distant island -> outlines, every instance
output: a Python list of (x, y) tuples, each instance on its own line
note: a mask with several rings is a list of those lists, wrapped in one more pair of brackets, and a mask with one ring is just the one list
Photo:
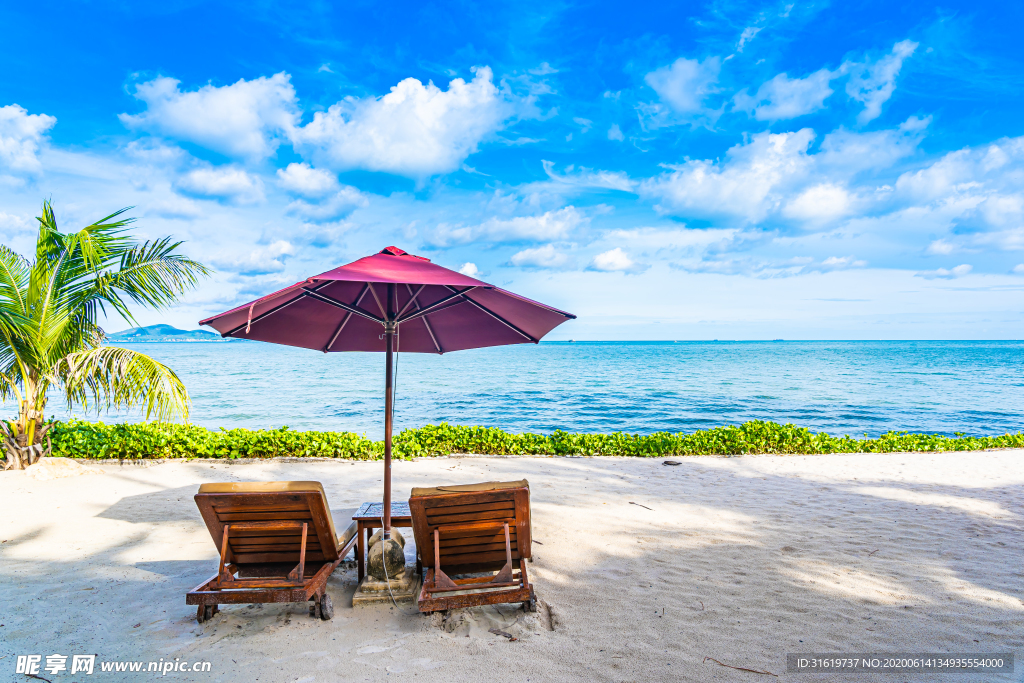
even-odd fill
[(159, 343), (182, 342), (223, 342), (234, 341), (231, 339), (225, 339), (215, 332), (203, 330), (182, 330), (166, 324), (157, 324), (144, 327), (138, 327), (107, 335), (107, 341), (118, 343)]

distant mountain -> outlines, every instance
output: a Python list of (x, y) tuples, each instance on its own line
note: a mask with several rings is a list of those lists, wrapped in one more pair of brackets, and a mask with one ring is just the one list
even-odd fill
[(177, 342), (221, 342), (230, 340), (221, 338), (219, 334), (204, 330), (182, 330), (166, 324), (157, 324), (149, 326), (133, 328), (108, 335), (107, 339), (112, 342), (123, 343), (154, 343)]

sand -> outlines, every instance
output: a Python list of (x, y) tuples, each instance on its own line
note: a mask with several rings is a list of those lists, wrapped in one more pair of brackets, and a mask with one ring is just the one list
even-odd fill
[[(40, 481), (23, 472), (0, 472), (0, 680), (31, 680), (14, 674), (18, 654), (98, 654), (98, 661), (210, 661), (208, 673), (167, 673), (166, 678), (191, 681), (745, 681), (792, 680), (923, 681), (937, 678), (921, 674), (836, 676), (786, 673), (786, 652), (1015, 652), (1016, 674), (938, 677), (958, 681), (1021, 680), (1024, 666), (1024, 451), (970, 453), (676, 458), (683, 464), (665, 467), (660, 459), (588, 458), (441, 458), (395, 463), (396, 495), (404, 496), (411, 486), (529, 478), (532, 494), (536, 562), (529, 565), (541, 607), (536, 615), (508, 605), (423, 617), (410, 606), (350, 607), (356, 570), (342, 566), (328, 583), (337, 614), (329, 623), (311, 619), (304, 605), (228, 606), (210, 622), (199, 626), (183, 595), (215, 570), (216, 549), (191, 500), (200, 482), (307, 479), (323, 481), (332, 509), (343, 510), (380, 497), (382, 466), (379, 462), (269, 462), (239, 465), (172, 462), (150, 466), (94, 465), (101, 473)], [(149, 680), (156, 674), (101, 674), (40, 673), (50, 681)], [(771, 672), (779, 677), (724, 668), (705, 657), (730, 665)], [(519, 638), (515, 643), (488, 631), (497, 627)]]

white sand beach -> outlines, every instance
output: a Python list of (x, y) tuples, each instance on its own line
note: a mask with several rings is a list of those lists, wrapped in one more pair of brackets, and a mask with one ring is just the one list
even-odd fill
[[(412, 605), (350, 608), (356, 570), (343, 564), (328, 583), (337, 614), (328, 623), (309, 618), (305, 605), (226, 606), (211, 622), (199, 626), (183, 595), (215, 571), (216, 550), (192, 499), (200, 483), (221, 481), (320, 480), (334, 510), (350, 510), (381, 495), (381, 462), (164, 463), (152, 466), (98, 465), (99, 472), (41, 482), (24, 472), (0, 472), (0, 679), (31, 680), (14, 674), (17, 654), (98, 654), (98, 661), (210, 661), (209, 673), (168, 673), (165, 678), (186, 681), (586, 681), (935, 680), (925, 674), (834, 676), (786, 673), (786, 652), (1015, 652), (1016, 674), (949, 677), (958, 681), (1021, 680), (1024, 672), (1024, 452), (674, 458), (683, 464), (665, 467), (662, 459), (590, 458), (436, 458), (394, 464), (396, 498), (415, 486), (527, 478), (531, 486), (536, 561), (529, 565), (541, 608), (535, 616), (512, 606), (473, 609), (443, 617), (420, 616)], [(154, 675), (97, 673), (91, 676), (40, 673), (50, 681), (149, 680)], [(779, 678), (724, 667), (704, 658), (774, 674)], [(519, 638), (513, 642), (488, 631), (495, 626)]]

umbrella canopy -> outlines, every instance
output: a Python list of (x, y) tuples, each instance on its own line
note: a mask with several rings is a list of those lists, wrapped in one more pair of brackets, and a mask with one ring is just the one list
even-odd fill
[(214, 328), (224, 336), (244, 338), (329, 352), (354, 351), (387, 351), (381, 327), (392, 321), (397, 327), (401, 352), (442, 353), (465, 349), (521, 343), (537, 343), (550, 330), (574, 316), (440, 266), (391, 246), (380, 252), (313, 277), (239, 307), (199, 322)]
[(366, 351), (386, 352), (385, 387), (385, 432), (384, 527), (385, 537), (390, 533), (391, 455), (394, 376), (393, 371), (393, 351), (441, 354), (462, 349), (536, 342), (558, 325), (575, 316), (442, 267), (392, 246), (377, 253), (305, 280), (237, 308), (199, 322), (227, 336), (318, 350), (323, 352)]

